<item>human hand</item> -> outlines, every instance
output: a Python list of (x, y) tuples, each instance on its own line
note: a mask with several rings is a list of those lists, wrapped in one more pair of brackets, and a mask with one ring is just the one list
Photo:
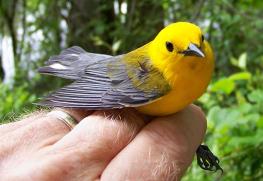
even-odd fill
[(170, 116), (154, 118), (150, 123), (147, 118), (132, 109), (101, 111), (90, 112), (78, 110), (65, 110), (80, 122), (71, 130), (61, 121), (53, 115), (46, 112), (35, 113), (20, 121), (3, 125), (0, 126), (0, 176), (2, 180), (36, 180), (40, 181), (51, 180), (111, 180), (117, 181), (130, 180), (152, 180), (179, 180), (187, 168), (191, 163), (196, 150), (202, 141), (206, 127), (206, 123), (205, 118), (201, 111), (198, 107), (191, 105), (182, 111)]

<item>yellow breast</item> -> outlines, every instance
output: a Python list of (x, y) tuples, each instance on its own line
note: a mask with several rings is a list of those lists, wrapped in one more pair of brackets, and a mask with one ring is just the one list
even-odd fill
[(177, 112), (185, 107), (190, 104), (204, 93), (210, 81), (214, 66), (214, 59), (213, 54), (211, 48), (207, 42), (205, 47), (204, 45), (205, 58), (189, 57), (182, 57), (182, 60), (178, 61), (173, 65), (167, 66), (164, 76), (169, 83), (172, 89), (168, 94), (153, 102), (146, 105), (141, 106), (137, 108), (140, 112), (150, 115), (162, 116), (171, 114)]

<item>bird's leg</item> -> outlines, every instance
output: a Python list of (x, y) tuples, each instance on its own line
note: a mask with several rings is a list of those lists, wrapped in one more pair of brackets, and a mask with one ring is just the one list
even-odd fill
[(219, 159), (212, 153), (208, 147), (209, 146), (204, 145), (200, 145), (197, 150), (196, 152), (197, 158), (197, 162), (200, 167), (205, 170), (214, 171), (220, 170), (222, 173), (223, 175), (223, 170), (220, 166), (219, 163)]

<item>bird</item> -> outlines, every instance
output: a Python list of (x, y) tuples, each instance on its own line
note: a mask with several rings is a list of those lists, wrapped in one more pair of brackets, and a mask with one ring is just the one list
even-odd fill
[[(172, 23), (165, 27), (157, 34), (153, 40), (138, 48), (127, 53), (115, 56), (87, 52), (80, 47), (76, 46), (63, 50), (59, 55), (50, 57), (45, 66), (39, 68), (38, 71), (42, 74), (47, 74), (71, 80), (74, 82), (43, 98), (39, 105), (53, 107), (76, 108), (83, 108), (91, 110), (119, 109), (127, 107), (132, 107), (145, 114), (153, 116), (166, 116), (178, 112), (190, 104), (204, 93), (211, 79), (214, 67), (214, 56), (213, 51), (209, 43), (205, 39), (201, 28), (194, 24), (189, 22), (178, 22)], [(199, 153), (204, 156), (204, 148), (199, 148)], [(214, 156), (213, 164), (216, 165), (218, 161)], [(208, 170), (212, 167), (206, 167)]]
[(145, 114), (157, 116), (162, 116), (171, 114), (180, 111), (204, 93), (209, 82), (214, 68), (214, 59), (213, 52), (210, 45), (205, 39), (200, 28), (192, 23), (184, 22), (177, 22), (169, 25), (159, 32), (154, 40), (141, 47), (123, 55), (113, 56), (101, 54), (89, 53), (79, 47), (75, 46), (62, 51), (60, 55), (51, 57), (47, 62), (46, 66), (39, 68), (39, 73), (48, 74), (72, 80), (75, 82), (59, 90), (45, 98), (40, 104), (49, 106), (60, 107), (83, 108), (97, 110), (113, 108), (134, 107)]

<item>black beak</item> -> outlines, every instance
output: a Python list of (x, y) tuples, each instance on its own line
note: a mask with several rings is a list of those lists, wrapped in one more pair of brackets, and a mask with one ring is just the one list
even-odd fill
[(201, 58), (205, 57), (204, 53), (199, 49), (201, 48), (198, 48), (195, 44), (191, 43), (190, 43), (187, 50), (183, 51), (182, 53), (186, 56), (192, 56), (203, 57)]

